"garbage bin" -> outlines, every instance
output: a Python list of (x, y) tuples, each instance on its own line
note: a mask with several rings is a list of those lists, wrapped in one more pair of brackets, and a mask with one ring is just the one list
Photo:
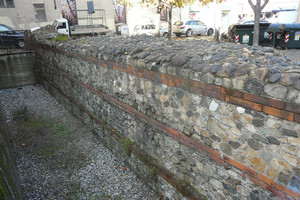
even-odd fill
[(278, 45), (283, 48), (300, 48), (300, 23), (284, 24), (277, 23), (273, 23), (272, 25), (271, 23), (267, 30), (270, 36), (271, 44), (274, 48)]
[[(234, 33), (235, 41), (237, 43), (252, 45), (253, 45), (253, 40), (254, 24), (243, 24), (239, 25), (234, 25), (233, 29)], [(269, 33), (266, 31), (270, 23), (262, 23), (260, 24), (259, 35), (259, 45), (269, 44)]]

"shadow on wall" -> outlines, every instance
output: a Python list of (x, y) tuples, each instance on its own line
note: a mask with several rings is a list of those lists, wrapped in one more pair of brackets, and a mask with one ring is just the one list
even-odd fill
[(9, 140), (6, 125), (2, 115), (2, 111), (1, 104), (0, 105), (0, 158), (0, 199), (3, 200), (7, 199), (11, 200), (22, 199), (21, 190), (17, 172), (15, 161), (12, 153), (12, 149), (11, 145), (9, 142)]
[(34, 57), (35, 55), (31, 53), (27, 53), (23, 54), (19, 54), (11, 55), (0, 56), (0, 89), (19, 87), (22, 86), (35, 84), (36, 80), (34, 70), (35, 61)]

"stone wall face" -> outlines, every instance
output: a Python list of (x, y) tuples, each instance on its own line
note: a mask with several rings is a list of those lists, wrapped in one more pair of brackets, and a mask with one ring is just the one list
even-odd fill
[(19, 182), (17, 170), (11, 145), (4, 118), (2, 115), (2, 106), (0, 102), (0, 199), (7, 200), (20, 200), (22, 199), (20, 183)]
[(34, 67), (35, 63), (34, 58), (36, 57), (31, 53), (24, 53), (20, 54), (0, 56), (0, 89), (3, 89), (23, 86), (28, 85), (35, 84), (36, 82), (34, 71)]
[(173, 199), (201, 199), (206, 197), (210, 199), (290, 199), (299, 199), (300, 195), (300, 150), (300, 117), (299, 66), (294, 65), (284, 57), (276, 56), (272, 48), (254, 48), (232, 44), (209, 43), (201, 41), (193, 41), (188, 44), (141, 36), (128, 38), (116, 37), (106, 37), (78, 40), (57, 44), (36, 35), (38, 61), (40, 61), (39, 75), (41, 83), (79, 118), (92, 126), (100, 139), (155, 189), (163, 195)]

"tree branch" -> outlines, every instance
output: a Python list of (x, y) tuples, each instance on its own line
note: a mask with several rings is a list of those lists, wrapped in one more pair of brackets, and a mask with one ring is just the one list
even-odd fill
[(261, 10), (268, 4), (269, 0), (265, 0), (264, 4), (261, 6)]
[(248, 2), (253, 10), (255, 10), (255, 6), (252, 1), (253, 0), (248, 0)]

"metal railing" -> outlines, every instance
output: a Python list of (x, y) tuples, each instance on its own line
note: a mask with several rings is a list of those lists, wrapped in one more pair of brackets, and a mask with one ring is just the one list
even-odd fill
[(71, 23), (72, 26), (77, 29), (78, 28), (90, 28), (94, 27), (97, 28), (106, 27), (106, 17), (105, 10), (103, 9), (95, 9), (94, 8), (95, 12), (94, 14), (88, 14), (88, 10), (86, 9), (82, 9), (80, 10), (76, 10), (77, 14), (77, 18), (73, 18), (73, 23)]

